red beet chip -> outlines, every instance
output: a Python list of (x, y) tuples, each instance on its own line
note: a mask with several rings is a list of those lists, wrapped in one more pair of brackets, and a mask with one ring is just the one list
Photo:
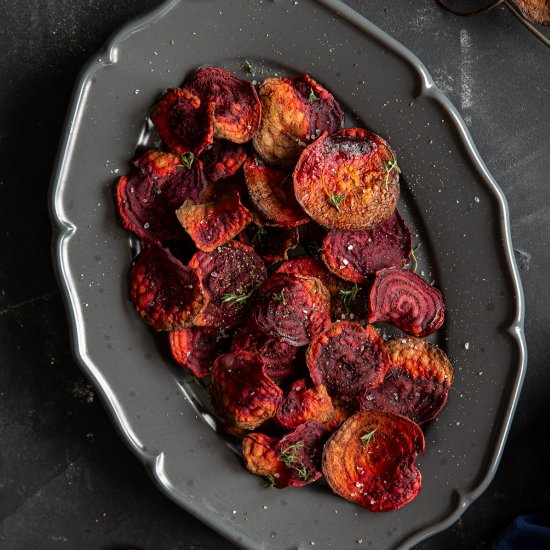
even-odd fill
[(158, 151), (148, 151), (132, 163), (131, 173), (118, 179), (116, 191), (118, 210), (124, 226), (143, 239), (157, 242), (180, 238), (184, 233), (174, 213), (176, 209), (186, 200), (194, 202), (199, 201), (206, 184), (200, 162), (194, 162), (190, 168), (182, 166), (178, 156)]
[(324, 130), (331, 133), (343, 127), (344, 114), (334, 97), (308, 75), (304, 75), (293, 78), (266, 78), (260, 88), (259, 93), (262, 109), (262, 119), (260, 128), (253, 141), (255, 149), (268, 164), (291, 168), (306, 145), (319, 137)]
[(251, 210), (251, 206), (247, 200), (247, 194), (246, 185), (244, 179), (244, 175), (242, 170), (238, 170), (235, 174), (222, 180), (215, 181), (208, 181), (202, 196), (202, 202), (216, 202), (234, 193), (238, 193), (242, 202), (248, 210)]
[(205, 301), (197, 274), (193, 269), (184, 265), (167, 250), (154, 245), (150, 245), (142, 250), (136, 259), (130, 273), (130, 297), (140, 316), (157, 331), (177, 330), (190, 326), (203, 306)]
[(256, 223), (252, 223), (243, 231), (239, 234), (238, 239), (242, 242), (252, 247), (268, 265), (288, 258), (288, 251), (294, 249), (298, 244), (298, 233), (296, 228), (267, 225), (259, 225)]
[(282, 398), (282, 390), (266, 375), (263, 360), (257, 355), (242, 350), (237, 352), (221, 355), (214, 362), (212, 370), (212, 381), (211, 388), (212, 402), (216, 412), (230, 424), (237, 428), (252, 430), (258, 427), (266, 420), (274, 416)]
[(368, 388), (377, 386), (383, 379), (388, 366), (383, 338), (374, 327), (370, 326), (363, 327), (353, 322), (341, 321), (333, 324), (329, 329), (312, 340), (306, 354), (306, 361), (312, 381), (316, 384), (325, 384), (329, 395), (333, 398), (348, 400), (358, 397)]
[(445, 353), (436, 346), (424, 340), (413, 338), (398, 338), (387, 342), (386, 347), (390, 366), (382, 383), (375, 388), (367, 390), (360, 400), (360, 409), (364, 411), (372, 409), (382, 409), (403, 415), (419, 424), (426, 422), (435, 418), (445, 404), (452, 381), (453, 373), (453, 368)]
[(368, 318), (368, 322), (384, 321), (390, 323), (409, 335), (420, 337), (428, 336), (440, 328), (444, 321), (445, 307), (441, 292), (436, 288), (430, 285), (412, 271), (408, 270), (387, 269), (378, 272), (370, 292), (369, 300), (371, 313)]
[(223, 329), (233, 328), (244, 322), (249, 312), (255, 291), (263, 283), (267, 276), (266, 268), (262, 260), (250, 247), (234, 241), (230, 241), (208, 253), (198, 251), (189, 262), (189, 266), (196, 270), (208, 301), (206, 306), (195, 319), (195, 324), (201, 326), (211, 326)]
[(184, 202), (182, 206), (176, 211), (177, 218), (183, 227), (191, 237), (199, 250), (209, 252), (229, 241), (244, 229), (252, 221), (252, 215), (241, 203), (238, 193), (232, 193), (216, 202), (195, 205), (189, 201)]
[(397, 210), (389, 219), (372, 229), (360, 231), (330, 231), (324, 240), (321, 254), (321, 258), (330, 271), (343, 279), (362, 284), (367, 281), (367, 277), (382, 269), (394, 267), (401, 268), (408, 263), (411, 252), (411, 232)]
[(207, 179), (212, 182), (227, 178), (234, 175), (242, 165), (247, 157), (246, 148), (242, 145), (225, 140), (216, 140), (202, 152), (200, 156), (203, 166), (203, 171)]
[(259, 328), (266, 334), (295, 346), (301, 346), (307, 344), (314, 337), (330, 326), (330, 295), (319, 279), (275, 272), (260, 288), (255, 311), (255, 321)]
[(210, 375), (211, 368), (214, 361), (220, 352), (220, 333), (218, 329), (210, 327), (191, 327), (176, 331), (169, 332), (169, 343), (171, 352), (174, 359), (178, 364), (189, 369), (196, 378), (202, 378)]
[(261, 214), (271, 221), (281, 225), (293, 227), (307, 223), (310, 219), (301, 208), (295, 198), (292, 179), (292, 174), (268, 166), (259, 156), (255, 154), (248, 158), (244, 165), (245, 180), (251, 201)]
[(164, 94), (151, 113), (151, 119), (160, 136), (169, 149), (174, 153), (181, 154), (191, 153), (196, 156), (209, 144), (213, 142), (214, 126), (214, 103), (206, 99), (202, 100), (195, 94), (181, 88), (171, 88)]
[(244, 143), (250, 140), (259, 128), (261, 115), (261, 107), (258, 95), (252, 83), (238, 78), (232, 74), (218, 68), (210, 67), (200, 69), (186, 81), (184, 88), (191, 91), (205, 101), (211, 101), (215, 102), (214, 115), (214, 137), (231, 141), (237, 143)]
[(424, 438), (421, 430), (415, 423), (405, 417), (384, 411), (373, 410), (352, 415), (330, 438), (324, 448), (322, 466), (322, 470), (331, 489), (337, 494), (372, 511), (379, 512), (397, 510), (415, 498), (421, 487), (421, 473), (414, 464), (417, 453), (424, 451)]
[(357, 128), (345, 128), (331, 135), (325, 133), (302, 152), (293, 174), (295, 195), (300, 205), (313, 220), (326, 228), (346, 231), (370, 229), (387, 220), (394, 213), (399, 195), (399, 168), (390, 145), (379, 136), (366, 130)]
[(277, 412), (277, 419), (280, 424), (288, 429), (293, 429), (307, 421), (312, 419), (324, 424), (331, 423), (335, 416), (334, 408), (330, 397), (324, 385), (309, 386), (306, 377), (293, 382), (285, 393), (283, 400)]

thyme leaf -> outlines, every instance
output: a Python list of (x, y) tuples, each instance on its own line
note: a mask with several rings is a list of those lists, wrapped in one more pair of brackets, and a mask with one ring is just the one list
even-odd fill
[(360, 440), (364, 442), (366, 447), (367, 446), (368, 446), (374, 438), (375, 433), (377, 430), (375, 429), (361, 436)]
[(418, 266), (418, 262), (415, 252), (420, 248), (421, 244), (420, 242), (417, 246), (411, 249), (411, 254), (412, 260), (409, 261), (403, 268), (403, 269), (407, 269), (411, 265), (411, 261), (412, 261), (414, 266), (413, 271), (416, 273)]
[(256, 238), (260, 241), (261, 241), (264, 236), (268, 233), (266, 228), (262, 226), (258, 226), (258, 228), (255, 237)]
[(202, 389), (202, 390), (207, 391), (208, 388), (207, 387), (203, 380), (202, 380), (195, 376), (194, 375), (191, 379), (192, 384), (193, 383)]
[(265, 487), (268, 488), (272, 488), (276, 486), (276, 482), (275, 477), (271, 474), (269, 474), (265, 479), (266, 482)]
[(221, 301), (225, 303), (229, 302), (236, 303), (241, 303), (246, 301), (252, 295), (252, 291), (251, 293), (247, 294), (238, 295), (230, 293), (231, 294), (226, 294), (222, 296)]
[(387, 191), (389, 183), (389, 178), (392, 172), (395, 171), (399, 174), (401, 173), (401, 170), (397, 163), (397, 162), (396, 158), (391, 160), (384, 163), (384, 168), (386, 173), (385, 176), (385, 185)]
[(195, 155), (191, 152), (188, 153), (180, 155), (180, 157), (181, 163), (176, 166), (183, 167), (189, 169), (191, 168), (195, 159)]
[(279, 294), (275, 293), (274, 292), (272, 296), (274, 300), (283, 304), (284, 305), (286, 305), (286, 301), (284, 295), (284, 288)]
[(343, 297), (343, 302), (347, 312), (349, 312), (351, 302), (355, 300), (358, 292), (359, 292), (360, 288), (355, 282), (354, 285), (350, 290), (342, 289), (339, 290), (339, 295)]
[(277, 458), (277, 460), (281, 461), (288, 467), (295, 470), (298, 474), (299, 478), (305, 480), (307, 479), (308, 475), (307, 467), (302, 464), (297, 464), (299, 449), (304, 446), (304, 441), (298, 441), (282, 450)]
[(337, 195), (333, 193), (331, 193), (329, 204), (333, 205), (339, 213), (340, 211), (340, 205), (342, 201), (346, 198), (345, 194), (341, 195)]
[(246, 72), (252, 76), (256, 75), (255, 74), (256, 69), (254, 65), (249, 61), (246, 58), (245, 60), (245, 68)]
[(310, 102), (314, 102), (318, 100), (319, 100), (319, 98), (315, 93), (312, 87), (310, 87), (310, 93), (308, 97), (308, 99)]

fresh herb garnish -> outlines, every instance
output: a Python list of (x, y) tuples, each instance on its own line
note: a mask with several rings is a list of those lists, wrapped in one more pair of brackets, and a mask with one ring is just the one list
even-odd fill
[(281, 304), (286, 305), (286, 301), (284, 295), (284, 288), (279, 294), (275, 293), (273, 293), (273, 299), (278, 302), (283, 303)]
[(195, 159), (195, 155), (191, 152), (188, 153), (180, 155), (180, 157), (181, 163), (177, 165), (189, 169), (191, 168)]
[[(420, 248), (421, 244), (420, 242), (417, 246), (411, 249), (411, 253), (412, 261), (414, 265), (414, 267), (412, 270), (416, 273), (418, 266), (418, 261), (415, 252)], [(411, 266), (411, 261), (409, 261), (404, 267), (403, 269), (409, 268), (410, 264)]]
[(193, 383), (202, 389), (202, 390), (207, 391), (208, 388), (207, 387), (203, 380), (202, 380), (195, 376), (194, 375), (191, 379), (192, 384)]
[(302, 464), (301, 465), (297, 464), (298, 455), (299, 449), (304, 446), (304, 441), (299, 441), (282, 450), (277, 458), (280, 462), (281, 461), (288, 467), (295, 470), (298, 474), (299, 478), (305, 480), (307, 479), (308, 475), (307, 467)]
[(384, 168), (386, 172), (385, 178), (385, 182), (386, 190), (388, 189), (389, 182), (389, 178), (391, 174), (394, 170), (399, 174), (401, 173), (401, 170), (397, 163), (398, 162), (394, 159), (384, 163)]
[(346, 198), (345, 194), (341, 195), (337, 195), (333, 193), (331, 193), (329, 204), (333, 205), (339, 213), (340, 211), (340, 205), (342, 201)]
[(310, 93), (308, 97), (308, 99), (310, 102), (314, 102), (318, 100), (319, 98), (315, 93), (312, 87), (310, 87)]
[(377, 430), (375, 429), (361, 436), (360, 440), (364, 442), (365, 444), (365, 446), (368, 446), (370, 444), (374, 437), (375, 433)]
[(339, 290), (339, 295), (343, 297), (343, 302), (347, 312), (349, 312), (350, 303), (355, 300), (358, 292), (361, 288), (355, 282), (354, 285), (350, 290), (342, 289)]
[(252, 294), (252, 292), (248, 294), (237, 295), (232, 293), (223, 295), (221, 299), (221, 301), (225, 303), (228, 302), (240, 303), (244, 302), (249, 299)]
[(254, 65), (249, 61), (245, 59), (245, 66), (246, 72), (252, 76), (256, 75), (255, 74), (256, 69)]
[(276, 483), (275, 477), (273, 475), (269, 474), (265, 479), (266, 483), (265, 487), (267, 488), (271, 488), (275, 487)]
[(263, 236), (267, 235), (267, 233), (268, 233), (266, 228), (262, 226), (259, 226), (255, 236), (259, 241), (261, 241)]

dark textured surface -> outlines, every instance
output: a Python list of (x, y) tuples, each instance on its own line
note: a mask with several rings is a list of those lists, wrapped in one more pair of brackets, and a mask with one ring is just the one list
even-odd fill
[[(46, 208), (47, 188), (68, 101), (78, 70), (120, 24), (160, 3), (151, 1), (68, 1), (15, 3), (0, 1), (1, 128), (0, 209), (0, 352), (1, 362), (0, 377), (0, 548), (77, 548), (108, 549), (133, 545), (143, 549), (230, 548), (229, 544), (162, 496), (148, 478), (144, 469), (119, 440), (100, 404), (78, 370), (70, 354), (65, 315), (50, 262), (50, 226)], [(398, 3), (356, 0), (349, 3), (417, 54), (442, 89), (463, 114), (482, 157), (508, 197), (514, 241), (526, 295), (526, 328), (530, 357), (526, 381), (503, 460), (493, 483), (451, 529), (421, 544), (420, 548), (484, 548), (515, 515), (550, 506), (547, 433), (546, 412), (550, 383), (546, 360), (550, 346), (550, 292), (545, 271), (550, 263), (550, 190), (548, 186), (550, 115), (550, 51), (528, 34), (503, 8), (476, 19), (461, 19), (442, 12), (431, 0)]]

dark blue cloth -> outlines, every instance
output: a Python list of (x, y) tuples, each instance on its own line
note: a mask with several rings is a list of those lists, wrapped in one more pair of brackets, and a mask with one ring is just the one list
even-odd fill
[(550, 510), (546, 511), (517, 517), (514, 521), (500, 536), (493, 544), (491, 550), (550, 550)]

